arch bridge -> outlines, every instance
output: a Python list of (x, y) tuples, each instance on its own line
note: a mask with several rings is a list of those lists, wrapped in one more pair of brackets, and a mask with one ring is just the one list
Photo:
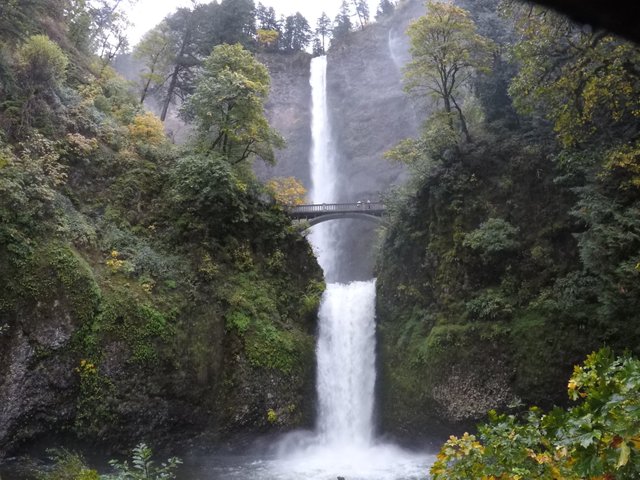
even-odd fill
[(354, 203), (330, 203), (299, 205), (293, 206), (288, 209), (291, 218), (298, 220), (307, 220), (310, 226), (316, 225), (325, 221), (338, 219), (349, 218), (359, 219), (381, 223), (385, 210), (383, 202), (356, 202)]

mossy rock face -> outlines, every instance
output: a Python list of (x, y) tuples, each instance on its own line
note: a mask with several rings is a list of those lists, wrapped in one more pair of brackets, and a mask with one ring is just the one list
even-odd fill
[(511, 383), (512, 369), (505, 340), (509, 337), (502, 324), (452, 324), (435, 326), (426, 338), (417, 337), (405, 348), (401, 350), (389, 346), (389, 338), (383, 329), (381, 336), (383, 347), (381, 354), (384, 367), (382, 395), (383, 428), (404, 436), (415, 436), (439, 426), (467, 425), (483, 417), (489, 409), (507, 407), (515, 398)]
[(102, 264), (103, 255), (86, 254), (93, 262), (91, 266), (72, 248), (58, 241), (35, 247), (31, 256), (18, 262), (6, 262), (8, 275), (2, 277), (0, 300), (0, 403), (6, 406), (0, 414), (1, 456), (40, 435), (63, 429), (86, 441), (124, 450), (144, 438), (153, 438), (158, 446), (197, 436), (211, 440), (311, 425), (314, 396), (314, 351), (315, 315), (324, 286), (319, 268), (306, 242), (291, 234), (289, 251), (279, 264), (253, 265), (237, 269), (222, 264), (225, 273), (198, 283), (193, 291), (184, 290), (190, 282), (178, 283), (172, 288), (147, 291), (136, 279)]
[(100, 300), (99, 290), (88, 264), (75, 252), (63, 244), (51, 243), (35, 249), (31, 256), (18, 266), (7, 261), (7, 274), (1, 277), (0, 323), (3, 327), (0, 337), (0, 402), (5, 407), (0, 410), (0, 457), (9, 449), (35, 435), (63, 425), (73, 418), (78, 379), (76, 371), (77, 360), (73, 348), (74, 333), (91, 320)]

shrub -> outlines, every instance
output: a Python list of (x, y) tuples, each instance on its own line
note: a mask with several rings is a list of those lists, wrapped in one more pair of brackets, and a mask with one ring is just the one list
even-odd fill
[(503, 292), (499, 290), (488, 289), (487, 291), (481, 293), (471, 300), (466, 303), (466, 309), (468, 313), (473, 319), (486, 320), (508, 320), (511, 316), (513, 312), (513, 306), (509, 300), (505, 297)]
[(24, 81), (29, 87), (36, 88), (52, 88), (56, 87), (64, 80), (68, 63), (68, 59), (60, 47), (44, 35), (36, 35), (29, 38), (17, 51), (17, 62)]
[(131, 466), (127, 461), (121, 462), (112, 459), (109, 463), (116, 473), (112, 475), (103, 476), (103, 480), (167, 480), (176, 478), (175, 470), (182, 462), (178, 457), (172, 457), (159, 465), (155, 465), (152, 459), (152, 450), (144, 443), (140, 443), (132, 450), (132, 461)]
[(465, 235), (463, 245), (479, 253), (484, 261), (488, 261), (495, 255), (514, 250), (519, 247), (519, 243), (516, 238), (520, 230), (503, 219), (495, 218), (489, 218), (486, 222), (482, 223), (477, 229)]
[(576, 480), (587, 478), (628, 480), (640, 478), (640, 361), (627, 356), (615, 359), (609, 350), (604, 349), (589, 356), (582, 366), (576, 366), (568, 384), (569, 399), (582, 402), (567, 410), (558, 409), (546, 414), (534, 407), (521, 419), (513, 415), (500, 415), (490, 411), (490, 422), (479, 427), (477, 437), (466, 433), (460, 438), (452, 436), (443, 446), (431, 470), (433, 480), (459, 480), (473, 478), (502, 479), (553, 479)]
[(37, 480), (101, 480), (97, 471), (90, 469), (86, 466), (86, 462), (82, 456), (77, 453), (69, 451), (65, 449), (52, 449), (48, 451), (50, 458), (55, 464), (48, 470), (42, 470), (36, 473)]

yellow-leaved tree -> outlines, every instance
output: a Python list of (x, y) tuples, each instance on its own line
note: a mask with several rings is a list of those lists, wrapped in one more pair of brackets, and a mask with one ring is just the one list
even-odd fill
[(268, 190), (272, 193), (277, 202), (283, 205), (288, 206), (300, 205), (306, 203), (306, 195), (307, 191), (300, 181), (294, 177), (277, 177), (268, 181), (266, 185)]

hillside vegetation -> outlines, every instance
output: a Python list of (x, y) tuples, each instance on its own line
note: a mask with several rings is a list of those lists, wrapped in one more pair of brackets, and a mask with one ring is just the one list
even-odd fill
[(421, 136), (403, 141), (388, 153), (389, 158), (407, 164), (413, 173), (410, 183), (387, 197), (391, 215), (378, 262), (378, 307), (382, 361), (383, 428), (405, 436), (436, 429), (438, 424), (471, 424), (493, 408), (518, 410), (522, 404), (546, 406), (566, 403), (565, 387), (573, 366), (592, 351), (606, 345), (617, 351), (640, 352), (639, 292), (640, 232), (638, 173), (640, 130), (640, 48), (611, 34), (576, 25), (554, 13), (524, 3), (488, 1), (458, 2), (459, 6), (429, 3), (426, 14), (408, 28), (412, 43), (412, 60), (405, 69), (405, 86), (418, 102), (430, 103), (435, 113), (426, 119)]
[(0, 456), (43, 434), (60, 433), (117, 448), (130, 447), (143, 438), (155, 444), (201, 435), (212, 439), (310, 423), (312, 419), (315, 314), (323, 288), (322, 274), (309, 246), (268, 190), (256, 181), (248, 165), (257, 157), (270, 162), (282, 140), (265, 120), (263, 105), (270, 86), (267, 71), (243, 46), (214, 44), (202, 58), (193, 80), (193, 97), (183, 111), (198, 132), (192, 143), (178, 149), (166, 138), (161, 121), (143, 110), (134, 88), (111, 70), (110, 62), (123, 43), (123, 18), (105, 2), (38, 0), (3, 3), (0, 7), (0, 400)]

